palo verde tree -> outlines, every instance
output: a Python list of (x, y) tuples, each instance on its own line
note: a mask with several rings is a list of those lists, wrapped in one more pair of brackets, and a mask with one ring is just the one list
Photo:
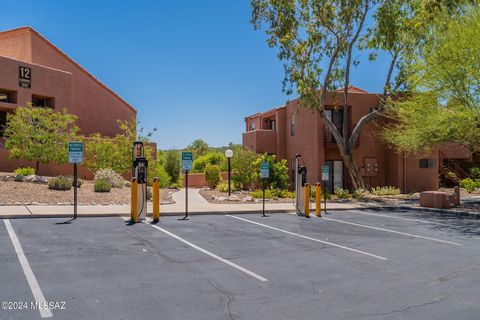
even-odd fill
[[(405, 77), (409, 70), (410, 61), (421, 48), (428, 39), (430, 21), (441, 15), (450, 14), (463, 4), (463, 0), (437, 0), (433, 1), (409, 0), (251, 0), (252, 10), (252, 23), (256, 29), (265, 28), (269, 46), (279, 48), (278, 58), (284, 62), (285, 73), (284, 90), (288, 93), (299, 92), (301, 106), (314, 110), (319, 113), (324, 124), (335, 138), (339, 151), (353, 184), (353, 188), (366, 187), (353, 157), (354, 147), (364, 127), (384, 114), (385, 109), (392, 97), (405, 88)], [(343, 128), (337, 128), (325, 112), (327, 94), (343, 87), (340, 107), (344, 109), (344, 120), (348, 114), (350, 77), (356, 65), (360, 63), (355, 57), (368, 54), (369, 60), (374, 60), (380, 51), (388, 55), (390, 61), (385, 66), (385, 76), (380, 105), (372, 112), (362, 117), (350, 133), (348, 121), (344, 121)]]
[(480, 10), (478, 6), (471, 6), (445, 23), (436, 24), (432, 30), (432, 40), (425, 45), (421, 53), (413, 60), (411, 73), (408, 78), (410, 91), (395, 103), (390, 112), (395, 121), (384, 129), (383, 136), (397, 150), (412, 152), (427, 151), (432, 147), (444, 142), (454, 142), (466, 146), (472, 152), (480, 152)]
[(66, 108), (60, 112), (56, 112), (50, 108), (39, 108), (28, 105), (14, 109), (16, 113), (8, 114), (6, 127), (4, 133), (7, 139), (5, 146), (9, 151), (9, 157), (11, 158), (35, 161), (35, 171), (37, 175), (39, 171), (40, 163), (45, 164), (53, 161), (59, 164), (67, 161), (67, 142), (75, 139), (78, 129), (75, 125), (76, 116), (67, 113)]

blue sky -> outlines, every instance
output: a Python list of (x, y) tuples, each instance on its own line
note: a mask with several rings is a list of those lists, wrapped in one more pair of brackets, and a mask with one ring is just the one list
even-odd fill
[[(211, 146), (222, 146), (230, 142), (241, 143), (245, 116), (284, 104), (289, 99), (282, 91), (283, 66), (276, 56), (276, 50), (267, 46), (264, 31), (254, 31), (250, 21), (250, 6), (248, 0), (233, 0), (135, 1), (90, 0), (74, 1), (3, 0), (1, 12), (8, 12), (0, 20), (0, 31), (26, 25), (34, 28), (136, 108), (138, 112), (138, 119), (146, 131), (157, 128), (154, 139), (162, 149), (185, 147), (196, 138), (204, 139)], [(376, 64), (363, 63), (353, 74), (351, 83), (368, 91), (377, 92), (381, 90), (385, 71), (384, 60), (380, 59)]]

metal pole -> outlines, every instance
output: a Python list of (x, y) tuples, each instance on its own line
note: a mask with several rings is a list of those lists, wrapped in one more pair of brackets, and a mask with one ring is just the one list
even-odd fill
[(228, 195), (230, 198), (231, 194), (231, 168), (230, 157), (228, 157)]
[(327, 213), (327, 207), (326, 202), (327, 204), (326, 199), (327, 201), (326, 192), (327, 192), (326, 189), (326, 181), (324, 181), (324, 191), (323, 189), (324, 193), (323, 191), (324, 195), (324, 211), (326, 215)]
[(186, 214), (185, 215), (185, 219), (189, 218), (188, 217), (188, 170), (186, 170), (186, 176), (185, 178), (186, 184), (185, 188), (186, 192), (185, 198), (186, 196), (186, 205), (185, 210)]
[(74, 219), (77, 219), (77, 184), (77, 165), (78, 164), (74, 163), (74, 177), (73, 181), (74, 187)]
[(263, 217), (267, 216), (265, 214), (265, 184), (263, 181), (262, 185), (263, 193), (263, 202), (262, 200), (263, 204), (262, 215)]

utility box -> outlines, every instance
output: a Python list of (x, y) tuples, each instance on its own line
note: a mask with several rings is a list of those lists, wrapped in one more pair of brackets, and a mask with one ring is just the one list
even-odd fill
[(437, 191), (426, 191), (420, 193), (420, 206), (423, 207), (446, 209), (452, 208), (456, 206), (456, 196), (454, 193), (450, 193)]

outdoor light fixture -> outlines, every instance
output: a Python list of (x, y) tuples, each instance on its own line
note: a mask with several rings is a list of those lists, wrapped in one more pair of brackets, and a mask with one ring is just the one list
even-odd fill
[(225, 156), (227, 157), (228, 161), (228, 195), (230, 198), (231, 192), (231, 165), (230, 160), (233, 156), (233, 152), (231, 149), (227, 149), (225, 152)]

